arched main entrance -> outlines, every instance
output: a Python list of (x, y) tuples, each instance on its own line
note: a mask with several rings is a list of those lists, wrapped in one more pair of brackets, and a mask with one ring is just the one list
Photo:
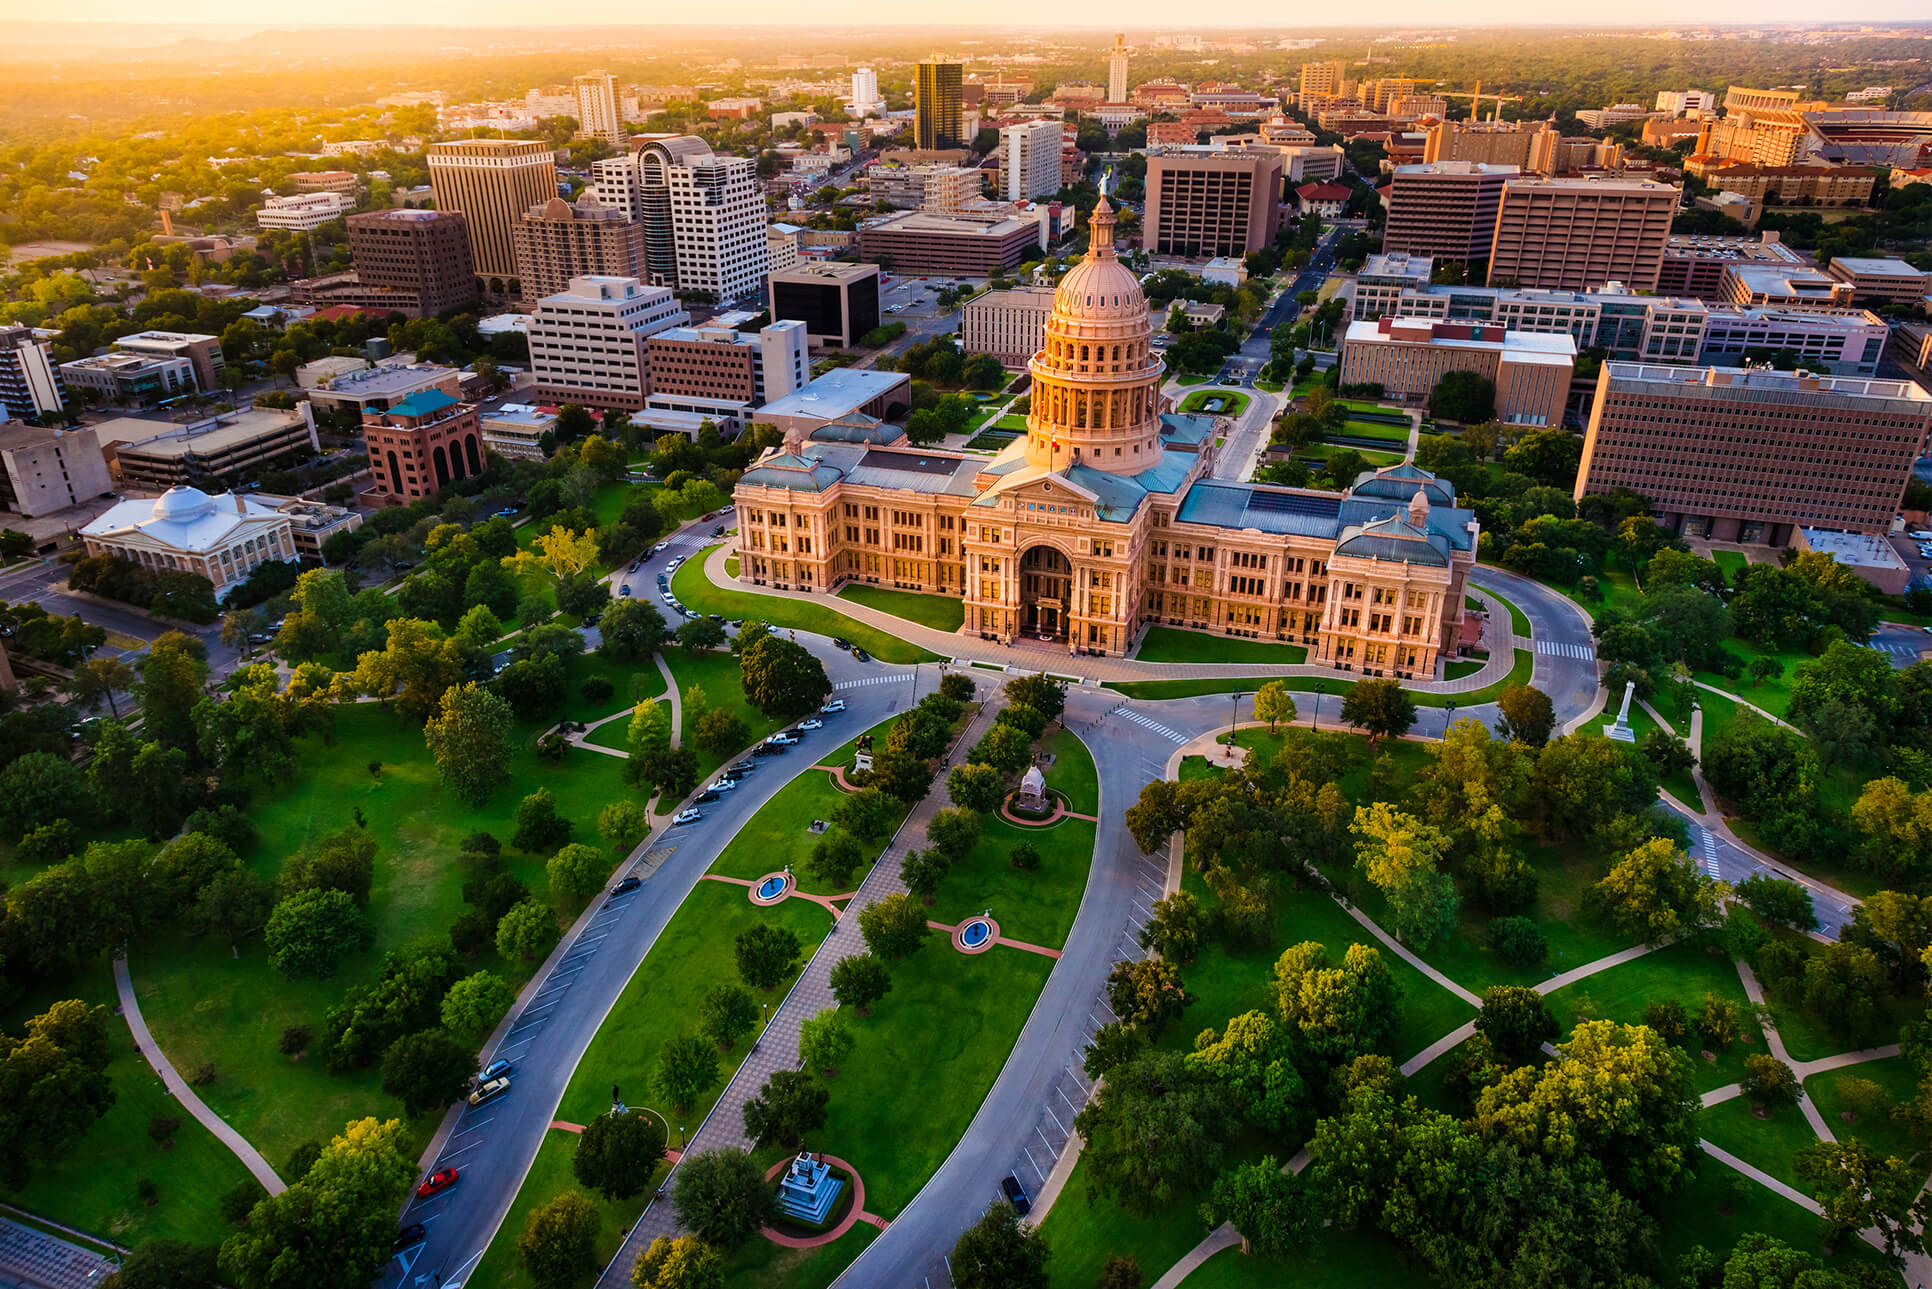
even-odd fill
[(1020, 624), (1024, 634), (1044, 639), (1066, 640), (1069, 615), (1073, 605), (1073, 568), (1068, 558), (1055, 547), (1040, 545), (1028, 549), (1020, 559)]

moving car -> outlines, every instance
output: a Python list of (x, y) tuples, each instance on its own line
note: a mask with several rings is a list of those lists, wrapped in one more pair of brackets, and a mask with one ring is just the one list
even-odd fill
[(418, 1199), (428, 1198), (454, 1185), (461, 1178), (458, 1170), (453, 1167), (447, 1167), (433, 1172), (420, 1183), (416, 1189), (416, 1195)]
[(1030, 1200), (1016, 1176), (1008, 1175), (1000, 1183), (1002, 1193), (1019, 1217), (1025, 1217), (1030, 1211)]
[(620, 597), (626, 598), (630, 597), (632, 593), (629, 583), (621, 584), (619, 593)]
[(846, 712), (846, 702), (841, 699), (834, 698), (823, 705), (820, 710), (822, 715), (831, 715)]
[(485, 1082), (468, 1096), (468, 1104), (473, 1107), (479, 1106), (507, 1092), (511, 1086), (511, 1080), (507, 1077), (500, 1077)]
[(610, 895), (615, 896), (626, 894), (641, 887), (641, 879), (635, 876), (626, 876), (611, 888)]
[(685, 825), (697, 822), (703, 818), (703, 812), (695, 808), (687, 808), (673, 816), (672, 825)]
[(664, 552), (668, 547), (668, 542), (659, 542), (651, 548), (651, 554), (658, 554)]

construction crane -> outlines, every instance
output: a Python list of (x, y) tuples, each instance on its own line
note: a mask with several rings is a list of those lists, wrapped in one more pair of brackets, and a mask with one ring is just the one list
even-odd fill
[[(1480, 107), (1484, 97), (1482, 83), (1479, 79), (1473, 92), (1449, 92), (1438, 89), (1432, 91), (1434, 96), (1448, 99), (1467, 98), (1471, 99), (1471, 121), (1480, 121)], [(1502, 103), (1523, 101), (1520, 96), (1506, 96), (1500, 89), (1490, 96), (1495, 101), (1496, 107), (1492, 120), (1499, 120)]]

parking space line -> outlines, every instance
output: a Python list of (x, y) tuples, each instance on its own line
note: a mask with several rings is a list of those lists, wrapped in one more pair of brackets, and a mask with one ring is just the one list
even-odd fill
[(460, 1128), (450, 1136), (452, 1141), (457, 1137), (475, 1131), (493, 1121), (494, 1115), (466, 1127)]

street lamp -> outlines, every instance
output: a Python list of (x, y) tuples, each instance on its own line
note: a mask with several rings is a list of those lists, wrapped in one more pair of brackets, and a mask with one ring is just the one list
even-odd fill
[(1316, 698), (1314, 711), (1313, 728), (1319, 731), (1319, 720), (1321, 699), (1325, 691), (1325, 682), (1318, 680), (1314, 686)]
[(1450, 699), (1445, 702), (1446, 712), (1444, 734), (1445, 740), (1449, 725), (1453, 723), (1454, 715), (1457, 705), (1455, 699)]
[(1235, 736), (1238, 714), (1239, 702), (1244, 693), (1240, 691), (1235, 691), (1231, 696), (1231, 706), (1230, 729), (1227, 745), (1227, 754), (1230, 765), (1234, 762)]

